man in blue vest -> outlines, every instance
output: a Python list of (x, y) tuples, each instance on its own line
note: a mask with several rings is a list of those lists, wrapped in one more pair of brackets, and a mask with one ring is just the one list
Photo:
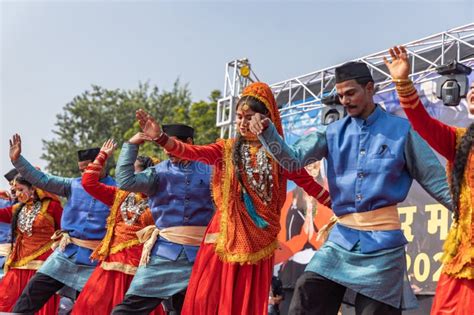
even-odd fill
[[(29, 163), (21, 154), (21, 138), (16, 133), (10, 142), (10, 157), (13, 164), (22, 176), (35, 186), (48, 192), (67, 198), (67, 202), (63, 210), (61, 221), (61, 232), (56, 235), (58, 248), (54, 252), (44, 263), (32, 278), (15, 304), (13, 312), (30, 314), (39, 310), (57, 291), (65, 286), (70, 287), (80, 292), (96, 266), (97, 262), (91, 261), (90, 256), (93, 250), (104, 236), (106, 231), (106, 219), (109, 213), (109, 208), (104, 204), (90, 196), (83, 188), (81, 184), (81, 178), (68, 178), (49, 175), (38, 170)], [(93, 161), (99, 152), (99, 147), (78, 151), (78, 168), (82, 173), (89, 163)], [(114, 180), (104, 172), (101, 175), (101, 182), (107, 185), (115, 185)]]
[(286, 145), (269, 120), (256, 114), (251, 123), (251, 130), (256, 133), (269, 152), (287, 169), (298, 169), (324, 157), (327, 161), (327, 175), (333, 210), (337, 218), (326, 242), (316, 253), (297, 282), (289, 313), (293, 315), (310, 314), (337, 314), (347, 288), (356, 293), (355, 302), (356, 314), (401, 314), (401, 310), (417, 307), (417, 302), (407, 280), (404, 246), (408, 243), (402, 231), (396, 205), (406, 198), (413, 179), (417, 180), (426, 191), (440, 203), (450, 208), (451, 200), (444, 170), (429, 147), (411, 127), (408, 120), (391, 115), (373, 101), (374, 81), (366, 64), (359, 62), (350, 62), (335, 69), (336, 90), (340, 100), (347, 111), (348, 116), (300, 140), (293, 146)]
[[(141, 262), (123, 302), (114, 308), (113, 314), (148, 314), (153, 310), (164, 300), (171, 298), (175, 310), (179, 315), (184, 299), (184, 293), (188, 284), (193, 264), (206, 228), (214, 212), (214, 208), (210, 190), (210, 181), (211, 169), (208, 165), (198, 162), (188, 161), (169, 155), (169, 159), (135, 175), (133, 165), (138, 153), (139, 146), (147, 138), (141, 132), (124, 144), (118, 160), (116, 171), (117, 184), (122, 189), (135, 192), (141, 192), (149, 195), (149, 202), (156, 226), (149, 227), (154, 231), (155, 238), (151, 237), (145, 244)], [(179, 124), (163, 126), (163, 130), (170, 136), (187, 143), (193, 143), (194, 129), (188, 126)]]

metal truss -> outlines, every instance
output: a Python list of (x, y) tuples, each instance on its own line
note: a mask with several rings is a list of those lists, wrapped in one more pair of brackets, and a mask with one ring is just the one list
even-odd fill
[[(466, 25), (410, 42), (404, 45), (407, 49), (412, 68), (411, 76), (415, 83), (420, 83), (438, 78), (435, 68), (452, 60), (456, 60), (463, 63), (474, 61), (474, 23)], [(334, 70), (341, 64), (275, 83), (271, 85), (278, 105), (283, 118), (322, 107), (321, 100), (324, 96), (335, 93), (335, 79)], [(234, 110), (235, 102), (242, 90), (252, 79), (242, 77), (239, 71), (242, 66), (242, 62), (248, 63), (247, 59), (231, 61), (226, 66), (226, 72), (224, 94), (224, 98), (218, 101), (217, 120), (217, 126), (221, 128), (221, 136), (233, 137), (233, 123), (235, 116)], [(353, 60), (366, 63), (371, 71), (374, 79), (377, 93), (387, 92), (393, 89), (390, 75), (383, 61), (383, 57), (390, 57), (386, 50)]]
[[(225, 82), (223, 96), (219, 101), (218, 99), (216, 119), (216, 125), (221, 128), (221, 138), (232, 137), (234, 133), (235, 108), (236, 102), (244, 87), (248, 85), (250, 82), (259, 81), (255, 74), (251, 69), (251, 65), (245, 57), (244, 59), (234, 60), (226, 64), (225, 75)], [(248, 73), (244, 72), (248, 69)]]

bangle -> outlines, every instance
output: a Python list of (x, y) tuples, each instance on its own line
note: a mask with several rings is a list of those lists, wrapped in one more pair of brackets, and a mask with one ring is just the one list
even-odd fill
[(108, 154), (104, 151), (101, 150), (98, 155), (97, 157), (105, 158), (106, 159), (108, 158)]
[(412, 85), (408, 86), (402, 86), (404, 87), (397, 86), (394, 88), (398, 91), (396, 92), (402, 92), (411, 91), (416, 88)]
[(415, 93), (416, 93), (416, 88), (415, 90), (414, 86), (409, 87), (411, 88), (403, 89), (396, 89), (397, 93), (399, 96), (400, 97), (406, 97), (411, 95)]
[(393, 82), (396, 84), (408, 84), (412, 83), (411, 79), (407, 78), (405, 79), (392, 79), (392, 83)]
[(103, 151), (100, 151), (95, 160), (94, 163), (97, 162), (102, 165), (102, 164), (106, 164), (104, 163), (106, 162), (108, 158), (108, 154)]
[(161, 146), (165, 146), (168, 141), (169, 137), (165, 132), (162, 132), (160, 136), (152, 140), (156, 143)]

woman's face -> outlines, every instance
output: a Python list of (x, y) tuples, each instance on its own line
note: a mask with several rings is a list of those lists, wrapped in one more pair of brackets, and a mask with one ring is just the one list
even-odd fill
[(19, 183), (15, 183), (15, 193), (17, 198), (19, 202), (24, 203), (26, 203), (33, 200), (34, 196), (34, 189), (31, 187)]
[(252, 116), (256, 114), (256, 112), (251, 109), (246, 103), (244, 103), (237, 108), (236, 117), (236, 123), (237, 129), (243, 138), (244, 137), (256, 137), (249, 129), (249, 123), (252, 117)]
[(468, 105), (469, 112), (474, 115), (474, 82), (472, 82), (470, 86), (469, 91), (466, 98)]

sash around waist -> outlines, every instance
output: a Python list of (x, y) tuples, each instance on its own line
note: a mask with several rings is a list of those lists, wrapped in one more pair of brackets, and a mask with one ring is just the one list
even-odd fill
[(331, 217), (329, 223), (322, 227), (318, 233), (318, 240), (324, 241), (328, 238), (329, 233), (336, 223), (356, 230), (365, 231), (382, 231), (401, 230), (401, 224), (396, 205), (392, 205), (390, 206), (384, 207), (374, 210), (362, 212), (349, 213), (338, 217), (336, 216)]

